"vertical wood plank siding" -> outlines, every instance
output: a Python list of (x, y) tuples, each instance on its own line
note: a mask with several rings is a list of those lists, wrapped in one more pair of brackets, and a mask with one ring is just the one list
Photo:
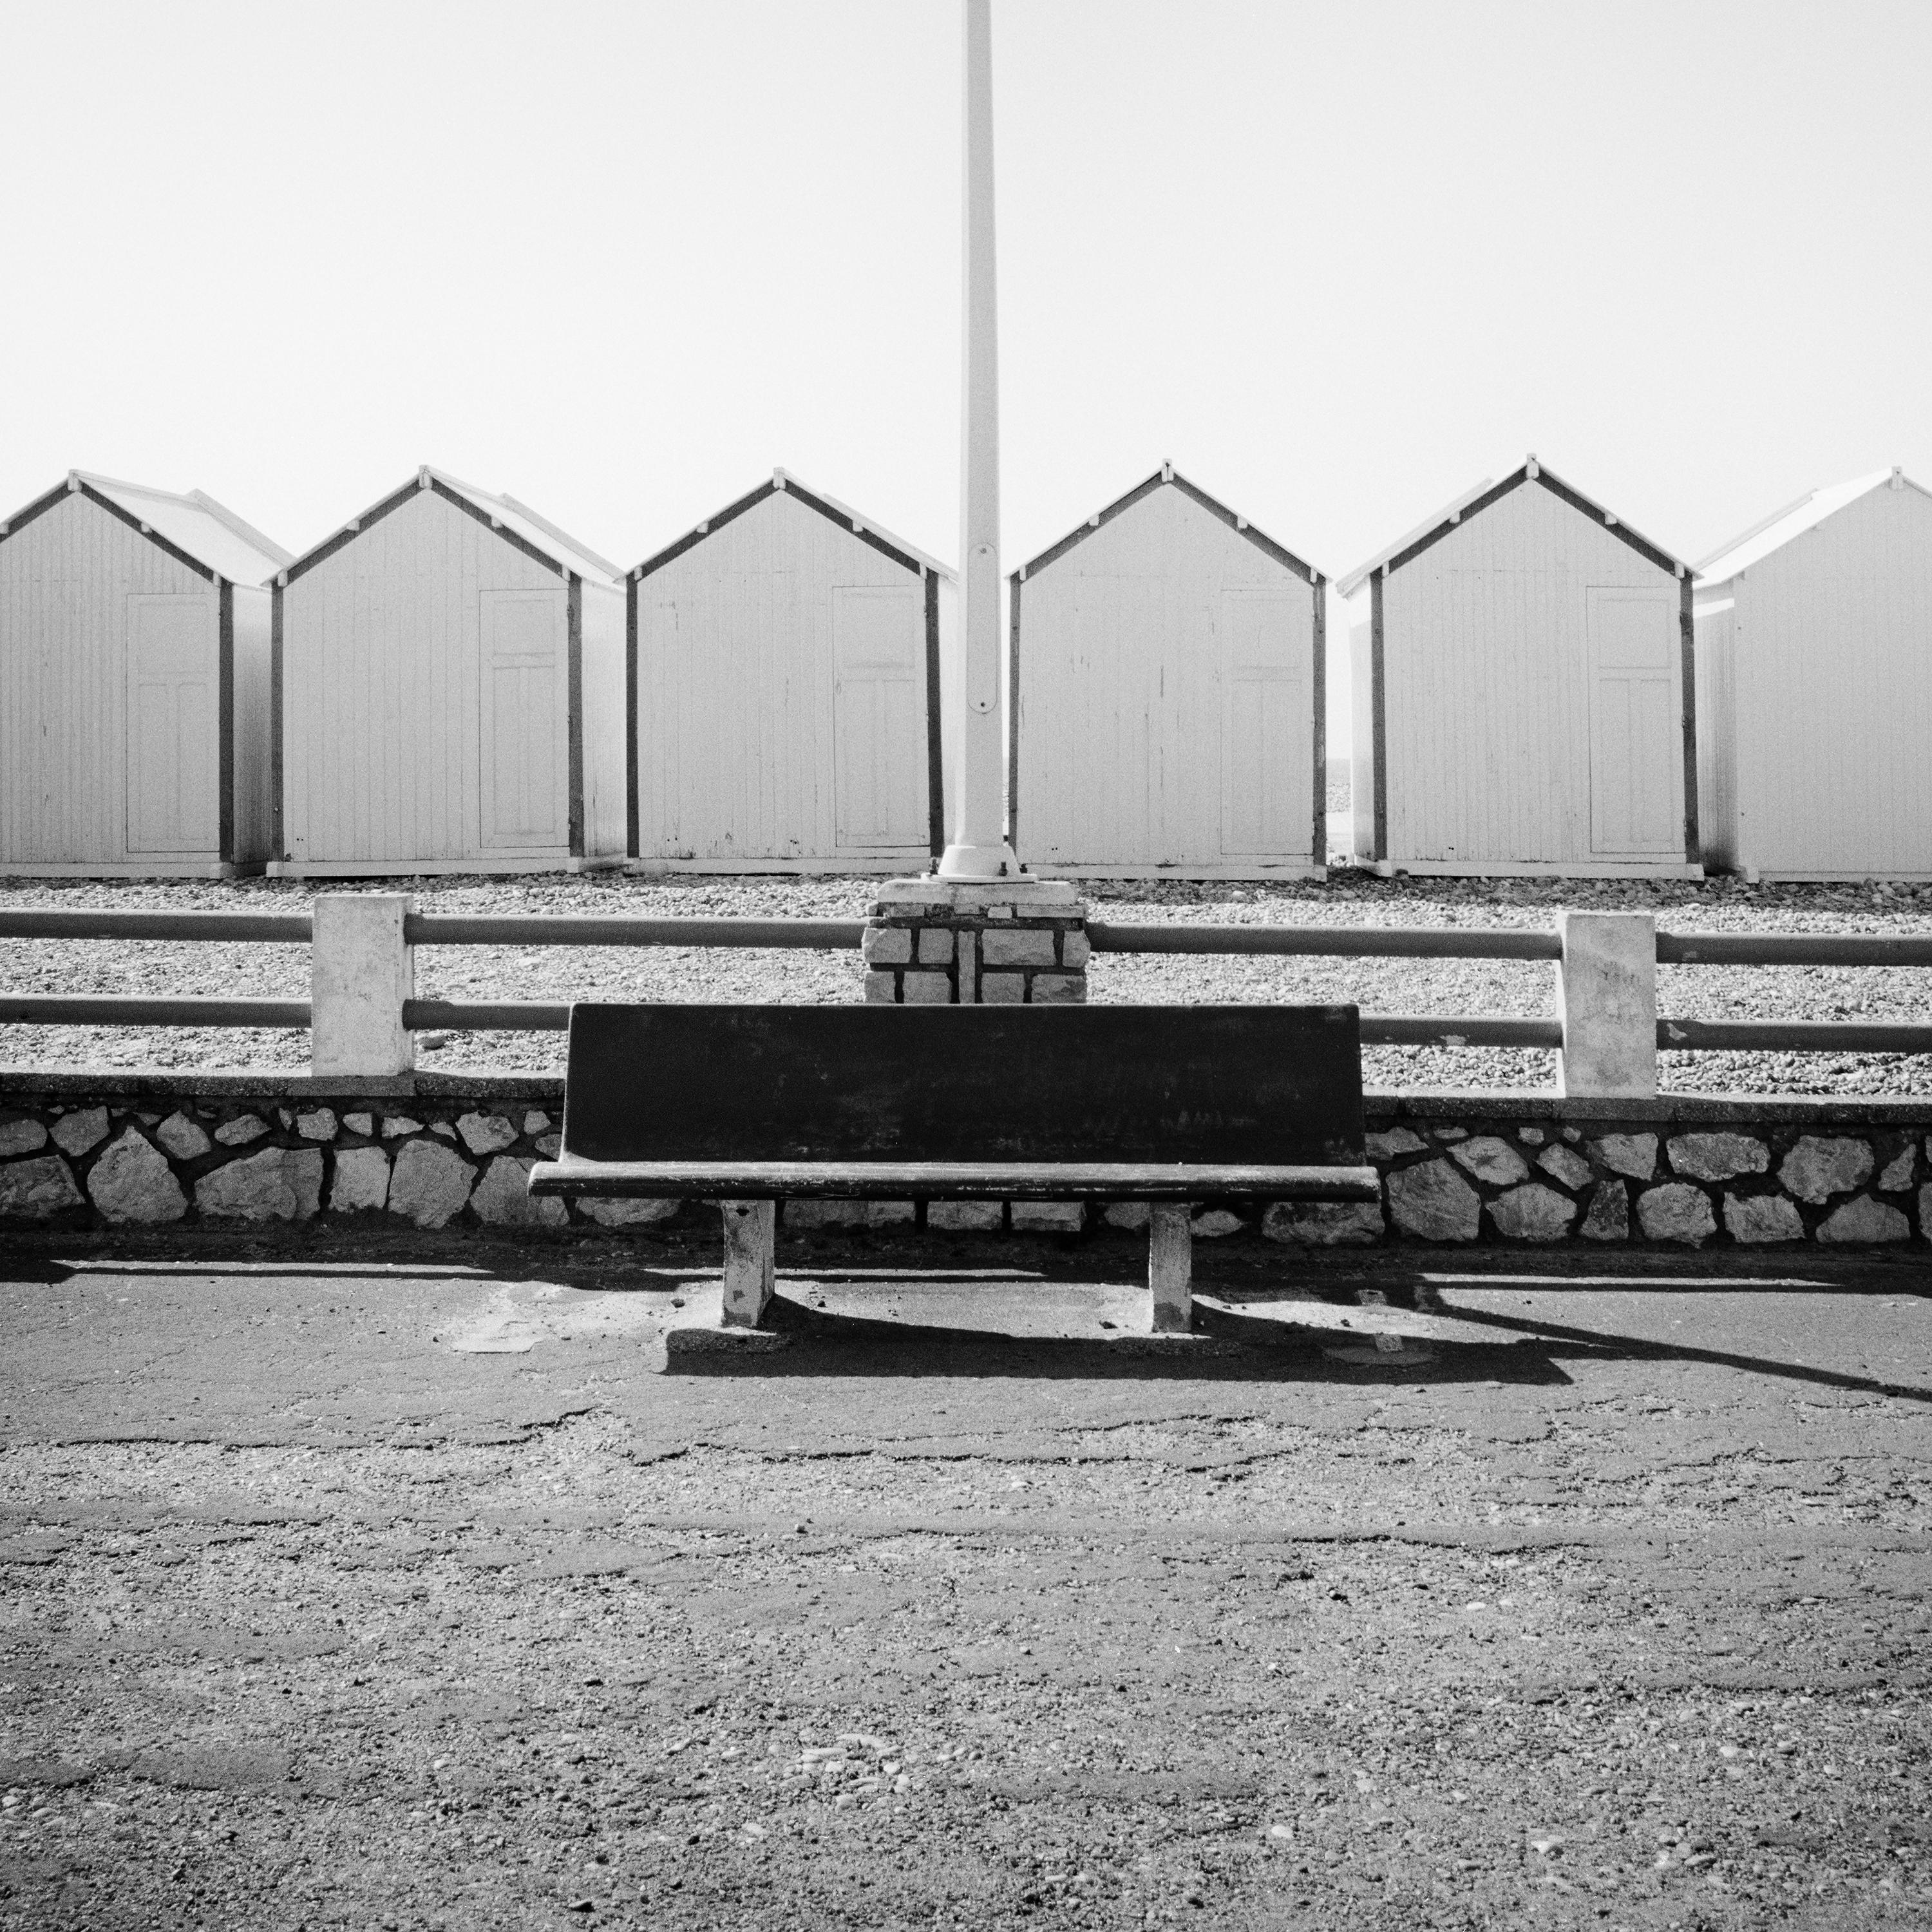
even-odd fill
[[(1026, 800), (1024, 854), (1029, 865), (1073, 872), (1164, 869), (1227, 876), (1321, 864), (1326, 854), (1305, 805), (1316, 785), (1318, 586), (1276, 546), (1259, 543), (1189, 488), (1162, 487), (1160, 478), (1026, 569), (1015, 644), (1013, 820)], [(1237, 649), (1262, 654), (1237, 663)]]
[(625, 850), (633, 859), (640, 855), (640, 819), (639, 758), (640, 746), (638, 637), (638, 623), (639, 582), (634, 572), (626, 576), (625, 584), (625, 672), (626, 792), (626, 825)]
[(1020, 794), (1019, 724), (1022, 696), (1022, 670), (1020, 644), (1024, 580), (1017, 572), (1010, 580), (1010, 628), (1006, 696), (1007, 752), (1006, 774), (1006, 838), (1009, 844), (1018, 853)]
[(1696, 726), (1695, 637), (1693, 578), (1688, 570), (1679, 585), (1679, 642), (1680, 706), (1682, 730), (1683, 816), (1685, 857), (1693, 862), (1702, 862), (1700, 835)]
[(218, 802), (219, 854), (221, 861), (232, 862), (236, 856), (236, 800), (235, 651), (233, 586), (224, 581), (219, 592), (218, 685), (219, 800)]
[(925, 676), (928, 808), (928, 850), (935, 863), (944, 854), (946, 845), (944, 768), (943, 692), (940, 657), (940, 578), (936, 572), (927, 571), (922, 581), (925, 634)]
[(1932, 875), (1932, 497), (1910, 484), (1897, 490), (1882, 484), (1758, 562), (1717, 595), (1734, 596), (1735, 748), (1738, 830), (1737, 862), (1766, 872), (1847, 878)]
[(572, 857), (582, 858), (586, 854), (586, 837), (582, 578), (573, 572), (567, 577), (566, 654), (568, 825), (569, 850)]
[(586, 856), (592, 859), (620, 858), (628, 848), (628, 712), (625, 707), (627, 678), (626, 596), (616, 585), (577, 579), (580, 652), (582, 750)]
[[(0, 544), (0, 862), (26, 865), (120, 864), (141, 858), (128, 847), (128, 599), (135, 595), (200, 596), (206, 602), (209, 713), (218, 710), (220, 601), (206, 572), (139, 530), (138, 524), (86, 490), (51, 493), (36, 513), (16, 518)], [(218, 824), (218, 770), (183, 775), (207, 788), (209, 825)], [(212, 844), (205, 852), (168, 854), (183, 864), (214, 863), (220, 855)]]
[[(282, 849), (292, 862), (326, 865), (460, 861), (482, 856), (481, 608), (484, 591), (562, 591), (560, 572), (436, 488), (412, 488), (391, 500), (393, 507), (295, 577), (280, 592)], [(568, 856), (567, 841), (521, 848), (492, 848), (488, 856), (560, 862)]]
[(1318, 575), (1313, 584), (1313, 635), (1312, 658), (1312, 698), (1311, 723), (1312, 776), (1312, 853), (1317, 862), (1325, 862), (1328, 853), (1327, 664), (1327, 585)]
[(1386, 572), (1378, 569), (1372, 577), (1370, 633), (1371, 664), (1370, 684), (1372, 778), (1372, 848), (1367, 856), (1378, 862), (1389, 856), (1389, 802), (1388, 715), (1386, 698), (1385, 602)]
[(1593, 847), (1592, 784), (1594, 685), (1588, 614), (1592, 592), (1646, 592), (1655, 598), (1658, 662), (1670, 678), (1672, 745), (1656, 750), (1670, 794), (1662, 815), (1672, 828), (1690, 823), (1694, 806), (1694, 737), (1688, 731), (1688, 767), (1676, 736), (1688, 706), (1679, 634), (1682, 586), (1624, 532), (1577, 508), (1553, 488), (1521, 486), (1496, 495), (1484, 508), (1409, 553), (1412, 560), (1378, 574), (1375, 604), (1377, 857), (1479, 868), (1484, 863), (1683, 865), (1687, 850), (1610, 851)]
[(270, 856), (278, 860), (288, 858), (285, 809), (284, 657), (283, 640), (285, 591), (278, 583), (272, 592), (272, 629), (270, 667)]
[(908, 835), (894, 844), (842, 843), (838, 800), (835, 591), (903, 590), (906, 597), (904, 645), (920, 702), (926, 699), (931, 606), (919, 570), (848, 523), (806, 503), (790, 488), (766, 491), (698, 540), (684, 544), (635, 584), (638, 855), (647, 860), (840, 863), (917, 867), (926, 860), (932, 816), (931, 719), (910, 722), (911, 742), (866, 745), (848, 736), (854, 752), (903, 764), (905, 793), (896, 814)]
[(256, 865), (271, 856), (272, 835), (271, 689), (272, 669), (272, 598), (268, 589), (236, 584), (229, 587), (233, 636), (236, 748), (235, 857), (238, 862)]

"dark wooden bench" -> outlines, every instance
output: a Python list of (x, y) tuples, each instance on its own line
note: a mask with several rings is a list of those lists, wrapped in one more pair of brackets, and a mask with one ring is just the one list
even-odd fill
[(696, 1196), (721, 1201), (725, 1222), (724, 1322), (757, 1326), (772, 1294), (776, 1202), (788, 1198), (1096, 1199), (1149, 1202), (1151, 1329), (1185, 1330), (1191, 1324), (1191, 1204), (1206, 1199), (1360, 1201), (1378, 1198), (1377, 1174), (1365, 1162), (1358, 1016), (1354, 1006), (817, 1006), (580, 1004), (571, 1012), (562, 1146), (558, 1159), (535, 1166), (530, 1190), (541, 1196)]

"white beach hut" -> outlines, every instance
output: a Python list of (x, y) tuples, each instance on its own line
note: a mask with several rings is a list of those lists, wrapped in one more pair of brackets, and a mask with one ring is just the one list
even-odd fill
[(1500, 482), (1484, 482), (1354, 571), (1336, 587), (1350, 604), (1354, 856), (1380, 872), (1430, 874), (1700, 875), (1690, 574), (1686, 566), (1530, 458)]
[(945, 566), (844, 504), (806, 488), (782, 470), (633, 569), (628, 580), (631, 855), (644, 871), (894, 872), (922, 867), (944, 847), (940, 663), (952, 651), (956, 578)]
[(261, 584), (290, 554), (200, 491), (179, 495), (78, 472), (0, 524), (0, 869), (16, 875), (217, 876), (260, 870), (268, 850), (269, 596)]
[(428, 468), (277, 574), (274, 596), (274, 874), (297, 876), (512, 872), (621, 865), (624, 832), (624, 608), (619, 571), (524, 505)]
[(1324, 718), (1325, 595), (1322, 574), (1166, 466), (1014, 573), (1010, 582), (1009, 832), (1036, 872), (1100, 877), (1323, 877), (1326, 858)]
[(1812, 493), (1727, 544), (1699, 568), (1695, 606), (1701, 818), (1707, 859), (1753, 879), (1932, 878), (1932, 495), (1894, 469)]

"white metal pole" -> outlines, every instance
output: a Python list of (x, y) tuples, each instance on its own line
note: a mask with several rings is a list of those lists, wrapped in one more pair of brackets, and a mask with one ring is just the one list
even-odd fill
[(953, 688), (943, 694), (961, 723), (957, 794), (952, 802), (952, 837), (938, 868), (942, 875), (962, 879), (993, 878), (1017, 874), (1018, 864), (1004, 836), (1004, 739), (999, 700), (1004, 628), (999, 551), (998, 406), (990, 0), (964, 0), (964, 370), (962, 422), (961, 645)]

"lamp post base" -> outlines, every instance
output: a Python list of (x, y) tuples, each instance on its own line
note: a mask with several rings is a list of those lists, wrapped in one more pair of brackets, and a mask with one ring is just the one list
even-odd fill
[(936, 876), (949, 880), (998, 880), (1024, 878), (1022, 867), (1011, 846), (1003, 842), (995, 845), (949, 844), (935, 868)]
[(889, 881), (881, 886), (864, 933), (865, 998), (880, 1004), (1078, 1004), (1085, 1002), (1090, 945), (1084, 928), (1087, 908), (1070, 882), (1019, 874), (1016, 865), (1012, 875), (961, 878), (938, 874)]

